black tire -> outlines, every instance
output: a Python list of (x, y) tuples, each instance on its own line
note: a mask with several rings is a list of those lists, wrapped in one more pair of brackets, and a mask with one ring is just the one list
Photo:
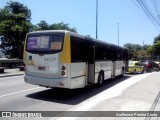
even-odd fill
[(157, 67), (156, 72), (159, 72), (159, 68), (158, 69)]
[(141, 72), (141, 74), (146, 73), (145, 69), (144, 68)]
[(104, 81), (104, 76), (103, 72), (100, 72), (98, 78), (98, 84), (97, 82), (98, 86), (102, 86), (102, 85)]
[(124, 68), (122, 68), (121, 71), (121, 75), (119, 76), (123, 76), (124, 74)]
[(133, 72), (133, 74), (136, 74), (136, 68)]

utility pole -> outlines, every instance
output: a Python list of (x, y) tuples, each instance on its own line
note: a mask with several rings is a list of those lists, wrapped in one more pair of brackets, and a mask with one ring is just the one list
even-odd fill
[(118, 35), (118, 47), (119, 45), (119, 23), (117, 23)]
[(96, 39), (98, 39), (98, 0), (96, 0)]

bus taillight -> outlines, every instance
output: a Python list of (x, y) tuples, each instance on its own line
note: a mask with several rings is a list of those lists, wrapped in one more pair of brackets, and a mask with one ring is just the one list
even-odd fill
[(66, 67), (64, 66), (63, 65), (61, 69), (63, 70), (66, 70)]
[(61, 74), (63, 77), (65, 75), (65, 71), (62, 71)]
[(63, 65), (61, 67), (61, 76), (63, 76), (63, 78), (66, 74), (66, 67), (67, 66)]

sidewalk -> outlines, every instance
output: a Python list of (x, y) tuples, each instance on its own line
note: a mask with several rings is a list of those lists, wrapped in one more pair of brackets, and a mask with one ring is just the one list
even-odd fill
[(23, 75), (24, 73), (24, 71), (21, 71), (17, 68), (13, 69), (4, 69), (4, 73), (0, 73), (0, 78), (5, 77), (14, 76)]
[[(105, 92), (102, 97), (103, 99), (99, 102), (97, 102), (97, 105), (95, 100), (95, 104), (88, 110), (97, 111), (123, 111), (121, 112), (126, 111), (127, 114), (130, 114), (129, 110), (130, 111), (138, 111), (136, 112), (141, 114), (144, 113), (139, 111), (160, 111), (160, 72), (157, 72), (153, 73), (148, 73), (143, 75), (151, 74), (145, 78), (141, 79), (143, 80), (138, 80), (138, 75), (126, 80), (121, 83), (114, 86), (114, 87), (118, 89), (111, 90), (114, 88), (112, 87), (109, 92)], [(143, 117), (138, 118), (138, 116), (132, 117), (122, 117), (122, 116), (126, 116), (122, 114), (123, 115), (119, 117), (118, 116), (116, 117), (110, 118), (109, 120), (142, 120), (160, 120), (160, 116), (156, 117), (153, 116)], [(138, 81), (133, 84), (127, 85), (128, 83), (135, 82), (133, 81)], [(104, 95), (109, 96), (113, 96), (108, 99)], [(123, 87), (123, 86), (127, 86), (124, 90)], [(100, 118), (96, 118), (96, 120), (98, 119)], [(141, 78), (143, 76), (142, 74)], [(156, 114), (159, 115), (160, 115), (160, 114)]]
[[(70, 116), (65, 119), (66, 120), (71, 120), (69, 119), (76, 120), (128, 120), (160, 120), (160, 78), (160, 72), (152, 72), (154, 73), (149, 73), (137, 75), (123, 81), (114, 85), (114, 86), (108, 88), (99, 94), (92, 97), (72, 108), (62, 115), (63, 116)], [(60, 117), (55, 120), (63, 120), (63, 117)], [(70, 117), (72, 116), (76, 115), (75, 116), (77, 117)], [(54, 118), (53, 118), (49, 120), (54, 120)]]

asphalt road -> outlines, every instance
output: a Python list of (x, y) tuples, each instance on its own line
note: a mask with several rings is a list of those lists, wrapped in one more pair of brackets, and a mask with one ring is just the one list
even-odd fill
[[(24, 75), (12, 77), (0, 78), (0, 111), (61, 111), (57, 114), (61, 114), (65, 111), (139, 111), (160, 110), (159, 94), (160, 90), (160, 72), (149, 73), (134, 75), (125, 75), (124, 77), (107, 80), (102, 87), (98, 87), (95, 85), (89, 86), (85, 88), (81, 89), (72, 90), (56, 89), (50, 89), (24, 83), (23, 76)], [(120, 120), (118, 119), (125, 120), (129, 118), (115, 118), (107, 118), (113, 120)], [(57, 119), (63, 119), (61, 118), (51, 118), (44, 118), (48, 120)], [(0, 118), (0, 120), (5, 120), (10, 118)], [(89, 120), (93, 118), (88, 117), (84, 119)], [(16, 120), (22, 119), (24, 118), (16, 118)], [(74, 119), (81, 119), (75, 117)], [(138, 118), (140, 119), (146, 119), (145, 118)], [(39, 117), (38, 120), (42, 120)], [(100, 118), (105, 120), (106, 118)], [(95, 117), (94, 119), (99, 119)], [(134, 117), (130, 119), (135, 119)]]

